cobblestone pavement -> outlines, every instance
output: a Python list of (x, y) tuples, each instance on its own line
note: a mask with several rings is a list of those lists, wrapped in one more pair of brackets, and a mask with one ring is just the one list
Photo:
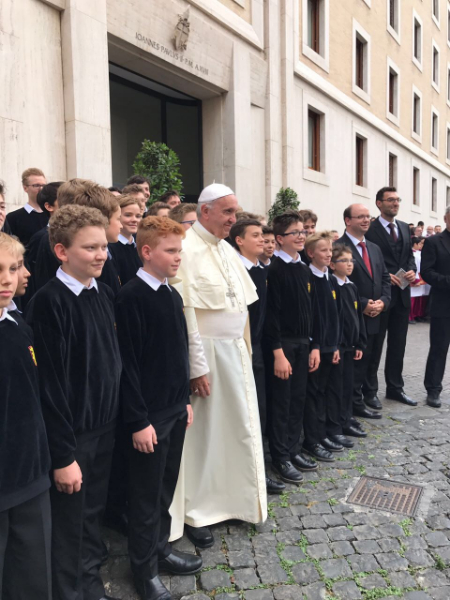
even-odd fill
[[(439, 411), (425, 406), (425, 394), (422, 383), (428, 345), (428, 324), (410, 326), (405, 367), (405, 391), (420, 402), (416, 409), (390, 401), (384, 401), (383, 419), (366, 423), (369, 434), (365, 440), (355, 442), (355, 448), (341, 455), (333, 465), (322, 463), (317, 473), (305, 474), (302, 486), (287, 485), (285, 495), (270, 497), (270, 516), (265, 524), (256, 526), (242, 523), (225, 523), (213, 528), (216, 540), (213, 548), (199, 552), (203, 559), (203, 571), (197, 576), (162, 578), (176, 600), (241, 599), (250, 600), (385, 599), (404, 598), (410, 600), (450, 600), (450, 486), (448, 478), (450, 459), (450, 368), (446, 378), (443, 395), (448, 400)], [(424, 485), (424, 490), (417, 516), (410, 519), (397, 515), (347, 504), (346, 498), (362, 474)], [(110, 558), (103, 572), (108, 593), (124, 600), (138, 600), (130, 575), (125, 538), (105, 529)], [(175, 547), (192, 553), (196, 549), (184, 538), (175, 543)], [(380, 398), (385, 397), (382, 386)]]

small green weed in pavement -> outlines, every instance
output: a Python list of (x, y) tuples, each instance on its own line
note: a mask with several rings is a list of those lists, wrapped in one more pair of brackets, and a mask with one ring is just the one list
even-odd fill
[(412, 526), (412, 520), (408, 518), (406, 518), (399, 522), (400, 528), (401, 526), (406, 537), (410, 537), (412, 535), (410, 529), (411, 524)]

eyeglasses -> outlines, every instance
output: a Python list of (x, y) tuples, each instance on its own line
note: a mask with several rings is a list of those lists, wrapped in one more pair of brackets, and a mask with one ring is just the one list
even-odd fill
[(294, 230), (295, 231), (287, 232), (288, 233), (278, 234), (281, 235), (282, 237), (286, 237), (290, 235), (291, 235), (295, 237), (306, 236), (308, 232), (304, 231)]
[(371, 219), (370, 215), (360, 215), (356, 216), (352, 216), (349, 218), (354, 219), (361, 221), (365, 219), (369, 220)]
[(337, 263), (354, 264), (356, 261), (354, 259), (339, 259), (332, 262)]
[(386, 202), (391, 203), (397, 202), (400, 203), (402, 202), (402, 199), (400, 198), (390, 197), (391, 198), (386, 198), (382, 201)]
[(181, 224), (188, 224), (192, 225), (197, 221), (195, 220), (188, 220), (186, 221), (182, 221)]
[(32, 184), (25, 186), (27, 187), (31, 187), (35, 189), (39, 188), (42, 189), (47, 184)]

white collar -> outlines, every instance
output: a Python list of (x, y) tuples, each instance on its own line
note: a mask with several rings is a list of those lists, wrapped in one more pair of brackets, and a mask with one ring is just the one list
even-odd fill
[(140, 278), (151, 287), (154, 291), (158, 291), (161, 285), (166, 285), (171, 292), (172, 290), (166, 277), (163, 283), (152, 275), (148, 273), (141, 267), (137, 272), (136, 275)]
[(346, 275), (346, 277), (345, 280), (341, 280), (343, 279), (336, 277), (334, 274), (334, 277), (339, 285), (339, 286), (343, 286), (343, 285), (351, 283), (351, 282)]
[(7, 319), (7, 320), (11, 321), (17, 325), (18, 325), (17, 321), (10, 315), (9, 314), (10, 309), (11, 311), (10, 304), (8, 307), (4, 308), (0, 317), (0, 322), (1, 322)]
[(325, 277), (328, 281), (328, 270), (324, 271), (321, 271), (317, 268), (311, 263), (309, 266), (310, 269), (314, 275), (320, 278), (321, 278)]
[(297, 257), (298, 258), (294, 259), (284, 251), (283, 250), (279, 250), (278, 252), (277, 250), (277, 256), (282, 259), (285, 263), (292, 263), (296, 264), (300, 262), (302, 262), (301, 259), (300, 254), (297, 253)]
[(136, 244), (134, 240), (130, 241), (124, 236), (121, 234), (119, 234), (118, 239), (118, 241), (124, 245), (132, 245), (136, 246)]
[(87, 289), (89, 290), (93, 288), (98, 292), (98, 285), (96, 279), (92, 277), (88, 287), (83, 284), (73, 277), (63, 271), (61, 267), (59, 267), (56, 273), (56, 277), (77, 296), (79, 296), (83, 290)]
[(202, 239), (208, 243), (217, 245), (222, 240), (210, 232), (201, 224), (198, 219), (193, 225), (191, 229), (195, 231)]
[(261, 260), (260, 263), (263, 267), (266, 267), (270, 266), (271, 262), (271, 258), (270, 260), (269, 258), (267, 263), (263, 263)]
[(254, 267), (257, 267), (264, 268), (260, 261), (258, 260), (256, 264), (253, 263), (248, 259), (238, 252), (238, 254), (243, 263), (247, 270), (249, 270)]
[(11, 300), (11, 301), (7, 307), (6, 307), (9, 312), (16, 311), (21, 314), (22, 314), (22, 311), (19, 310), (14, 300)]
[(30, 212), (35, 212), (39, 213), (40, 211), (33, 207), (28, 203), (26, 204), (25, 204), (23, 208), (25, 209), (28, 214), (32, 213)]
[(362, 242), (366, 243), (365, 237), (361, 240), (358, 239), (353, 236), (346, 230), (346, 234), (354, 245), (356, 246), (354, 247), (358, 247), (359, 243)]
[[(388, 227), (390, 230), (390, 222), (385, 219), (380, 215), (379, 218), (380, 223), (387, 229)], [(395, 219), (394, 217), (393, 223), (396, 229), (397, 229), (397, 224)]]

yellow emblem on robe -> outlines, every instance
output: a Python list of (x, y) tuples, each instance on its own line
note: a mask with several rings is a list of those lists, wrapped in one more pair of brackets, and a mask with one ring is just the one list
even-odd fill
[(354, 304), (356, 311), (358, 308), (358, 303), (355, 299)]
[(311, 284), (308, 282), (307, 286), (308, 292), (309, 294), (311, 291)]
[(332, 295), (334, 300), (336, 300), (336, 294), (335, 290), (332, 290)]
[(34, 364), (37, 368), (37, 363), (33, 346), (29, 345), (31, 346), (28, 346), (29, 351), (33, 361)]

